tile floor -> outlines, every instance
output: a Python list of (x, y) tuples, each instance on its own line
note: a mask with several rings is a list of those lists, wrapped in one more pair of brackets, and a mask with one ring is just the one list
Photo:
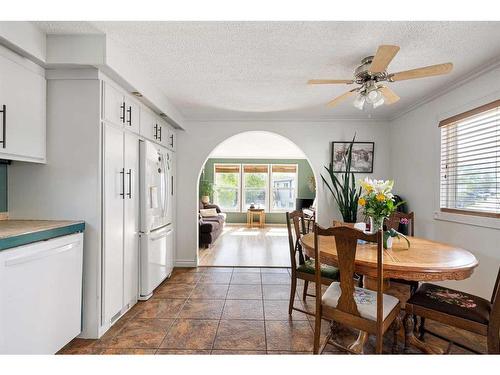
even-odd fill
[[(311, 354), (313, 346), (313, 317), (294, 311), (290, 319), (288, 312), (288, 305), (290, 276), (287, 268), (232, 268), (201, 267), (194, 269), (176, 269), (171, 278), (159, 286), (150, 300), (138, 303), (99, 340), (75, 339), (58, 353), (62, 354)], [(430, 321), (429, 327), (485, 352), (485, 339), (467, 333), (448, 329)], [(346, 345), (356, 339), (356, 332), (345, 328), (339, 334), (338, 339)], [(298, 294), (294, 305), (308, 311), (314, 311), (314, 299), (310, 297), (305, 304)], [(406, 286), (394, 285), (391, 292), (405, 298)], [(447, 343), (429, 335), (427, 340), (446, 348)], [(373, 353), (375, 339), (371, 338), (365, 348), (365, 353)], [(392, 335), (386, 334), (385, 352), (390, 353)], [(331, 354), (339, 354), (338, 349), (328, 345), (325, 352)], [(454, 346), (453, 353), (467, 353)], [(324, 322), (324, 335), (328, 329), (328, 323)], [(297, 294), (301, 293), (302, 283)]]

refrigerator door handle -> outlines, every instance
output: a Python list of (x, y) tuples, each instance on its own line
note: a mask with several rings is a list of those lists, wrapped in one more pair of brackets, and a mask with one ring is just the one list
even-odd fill
[(123, 167), (121, 172), (120, 170), (120, 172), (122, 183), (122, 191), (119, 195), (123, 198), (121, 199), (125, 199), (125, 170)]
[(128, 191), (127, 195), (130, 200), (132, 197), (131, 190), (132, 192), (132, 180), (131, 182), (132, 176), (132, 171), (130, 168), (127, 173), (128, 177)]

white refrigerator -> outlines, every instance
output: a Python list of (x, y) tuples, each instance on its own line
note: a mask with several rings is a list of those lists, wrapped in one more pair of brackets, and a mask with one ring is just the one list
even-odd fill
[(170, 275), (173, 269), (173, 260), (174, 242), (172, 217), (173, 177), (172, 172), (173, 162), (172, 155), (166, 148), (148, 141), (140, 141), (140, 209), (141, 213), (140, 228), (140, 292), (139, 299), (146, 300), (151, 297), (154, 289), (166, 278)]

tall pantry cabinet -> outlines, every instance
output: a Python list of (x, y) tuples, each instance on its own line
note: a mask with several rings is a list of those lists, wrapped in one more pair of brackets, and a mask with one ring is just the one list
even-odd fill
[[(146, 138), (141, 135), (141, 114), (143, 109), (150, 111), (118, 85), (96, 69), (87, 69), (61, 70), (47, 71), (47, 164), (37, 169), (27, 163), (13, 163), (9, 169), (9, 183), (16, 187), (9, 190), (9, 206), (13, 208), (10, 216), (52, 219), (67, 218), (86, 221), (84, 248), (83, 329), (81, 338), (99, 338), (127, 311), (137, 302), (139, 282), (139, 140)], [(174, 133), (172, 128), (164, 122), (166, 134)]]

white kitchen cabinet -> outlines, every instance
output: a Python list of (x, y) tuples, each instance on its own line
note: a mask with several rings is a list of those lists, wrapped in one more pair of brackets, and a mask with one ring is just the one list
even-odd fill
[(139, 218), (138, 203), (138, 185), (139, 143), (136, 135), (124, 131), (109, 124), (103, 124), (104, 140), (103, 146), (104, 164), (104, 209), (103, 216), (104, 220), (103, 281), (103, 324), (111, 324), (117, 319), (137, 301), (138, 291), (139, 255), (138, 222)]
[(46, 82), (43, 69), (13, 53), (0, 47), (0, 159), (28, 161), (44, 163), (46, 156)]
[(0, 354), (54, 354), (81, 332), (83, 245), (83, 233), (78, 233), (0, 251), (0, 322)]
[(124, 133), (124, 163), (126, 180), (126, 194), (124, 202), (124, 215), (123, 219), (124, 235), (123, 241), (124, 273), (124, 306), (131, 305), (137, 301), (139, 280), (138, 281), (139, 267), (139, 252), (138, 248), (139, 244), (139, 177), (139, 144), (137, 136), (129, 133)]
[(125, 183), (124, 160), (123, 132), (111, 126), (103, 125), (104, 132), (103, 147), (104, 162), (103, 171), (104, 179), (103, 183), (104, 187), (103, 237), (104, 244), (103, 255), (103, 320), (110, 323), (116, 315), (120, 315), (123, 305), (123, 260), (124, 226), (123, 227)]
[(176, 149), (176, 144), (177, 142), (175, 129), (170, 126), (168, 126), (168, 142), (166, 147), (173, 151), (177, 150)]
[(157, 115), (147, 107), (143, 106), (141, 109), (141, 119), (140, 134), (145, 138), (154, 142), (159, 142), (157, 141), (158, 135), (158, 123), (159, 123)]
[(122, 125), (128, 129), (138, 134), (140, 130), (140, 104), (130, 96), (125, 94), (123, 90), (117, 88), (107, 81), (103, 81), (103, 118), (108, 122), (118, 125)]

